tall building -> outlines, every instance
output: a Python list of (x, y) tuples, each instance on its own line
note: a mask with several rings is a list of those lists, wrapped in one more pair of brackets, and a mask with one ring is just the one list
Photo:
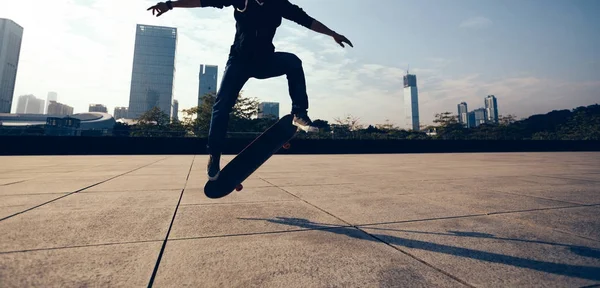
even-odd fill
[(13, 21), (5, 18), (0, 18), (0, 113), (10, 113), (13, 101), (16, 79), (21, 47), (22, 38), (24, 28)]
[(128, 108), (126, 107), (115, 107), (114, 110), (113, 116), (115, 120), (122, 119), (127, 119), (128, 117)]
[(263, 102), (259, 103), (258, 108), (257, 118), (272, 118), (279, 119), (279, 103), (277, 102)]
[(468, 112), (467, 103), (465, 102), (461, 102), (461, 103), (457, 105), (458, 109), (458, 120), (464, 127), (468, 127)]
[(178, 115), (179, 107), (178, 100), (173, 100), (172, 109), (172, 120), (174, 121), (178, 121)]
[(406, 126), (409, 130), (418, 131), (420, 130), (419, 119), (418, 95), (417, 82), (416, 75), (409, 74), (407, 70), (407, 75), (404, 76), (404, 98), (405, 118)]
[(494, 123), (494, 124), (498, 123), (498, 113), (497, 100), (495, 96), (493, 95), (488, 95), (485, 99), (485, 108), (487, 116), (486, 120), (490, 123)]
[(102, 112), (107, 113), (107, 107), (101, 104), (91, 104), (90, 103), (88, 112)]
[(54, 101), (56, 102), (58, 101), (58, 97), (56, 92), (51, 92), (53, 91), (49, 92), (48, 91), (47, 99), (45, 107), (45, 112), (47, 115), (47, 110), (48, 106), (50, 103), (50, 101)]
[(21, 114), (44, 114), (45, 102), (43, 99), (39, 99), (32, 95), (23, 95), (18, 98), (16, 113)]
[(478, 108), (468, 113), (468, 127), (471, 128), (476, 127), (482, 124), (486, 123), (487, 116), (486, 109), (482, 108)]
[(200, 65), (199, 77), (198, 102), (198, 107), (202, 102), (202, 97), (207, 94), (213, 92), (216, 96), (217, 88), (218, 66), (214, 65)]
[(59, 103), (55, 101), (50, 101), (50, 103), (48, 106), (48, 115), (73, 115), (73, 107), (71, 107), (67, 105)]
[(137, 24), (136, 28), (136, 32), (132, 73), (129, 104), (128, 114), (128, 118), (136, 119), (144, 113), (155, 107), (159, 107), (162, 111), (171, 117), (175, 69), (175, 65), (177, 38), (177, 28), (146, 25)]

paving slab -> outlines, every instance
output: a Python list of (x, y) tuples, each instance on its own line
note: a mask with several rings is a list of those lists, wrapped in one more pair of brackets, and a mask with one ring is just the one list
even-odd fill
[(0, 283), (3, 288), (13, 287), (17, 288), (26, 287), (146, 287), (152, 274), (154, 267), (162, 242), (150, 242), (146, 243), (135, 243), (68, 248), (8, 253), (0, 253)]
[(66, 178), (62, 177), (57, 178), (35, 179), (21, 182), (9, 185), (0, 186), (0, 196), (13, 195), (42, 194), (47, 193), (55, 194), (56, 193), (68, 193), (78, 191), (83, 189), (100, 183), (110, 178), (106, 176), (89, 176), (87, 177), (70, 177)]
[(154, 176), (156, 175), (141, 175), (137, 176), (125, 175), (124, 176), (118, 177), (89, 188), (85, 191), (143, 191), (148, 190), (163, 189), (167, 190), (176, 189), (182, 190), (185, 186), (186, 181), (185, 177), (172, 177), (169, 175)]
[(60, 193), (55, 194), (47, 194), (25, 195), (18, 195), (0, 196), (0, 219), (7, 217), (16, 213), (18, 213), (47, 202), (61, 197), (66, 194)]
[(307, 231), (290, 233), (180, 240), (168, 242), (154, 283), (154, 287), (465, 287), (463, 284), (401, 253), (386, 245), (370, 240), (366, 234), (351, 228), (323, 231)]
[(173, 239), (207, 237), (251, 234), (297, 230), (299, 228), (288, 225), (282, 225), (264, 220), (279, 217), (307, 219), (329, 227), (345, 225), (342, 221), (316, 208), (301, 201), (280, 201), (277, 202), (241, 203), (217, 205), (187, 205), (179, 207), (169, 238)]
[(557, 231), (565, 232), (577, 236), (595, 240), (600, 242), (600, 205), (584, 206), (561, 209), (552, 209), (536, 211), (531, 211), (519, 213), (514, 213), (497, 216), (510, 222), (521, 223), (532, 226), (551, 228)]
[(245, 203), (277, 202), (280, 201), (298, 201), (298, 198), (285, 191), (278, 187), (270, 186), (261, 186), (261, 183), (257, 183), (257, 186), (253, 186), (247, 187), (245, 182), (243, 191), (241, 191), (232, 193), (226, 197), (215, 199), (211, 199), (205, 196), (203, 188), (186, 188), (181, 201), (181, 205), (195, 205), (199, 204), (208, 205), (224, 204)]
[(531, 225), (523, 225), (508, 221), (495, 215), (431, 221), (424, 223), (404, 223), (359, 227), (368, 233), (450, 274), (455, 276), (476, 287), (576, 287), (600, 283), (600, 243), (576, 237)]
[(0, 252), (55, 248), (113, 243), (120, 243), (140, 241), (158, 241), (164, 239), (169, 227), (175, 208), (180, 196), (180, 191), (169, 190), (162, 191), (118, 192), (92, 193), (76, 193), (19, 215), (0, 222)]

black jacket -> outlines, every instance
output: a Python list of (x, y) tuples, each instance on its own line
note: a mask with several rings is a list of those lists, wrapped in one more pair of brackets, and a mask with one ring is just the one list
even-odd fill
[(236, 32), (234, 41), (230, 51), (230, 57), (238, 57), (257, 60), (274, 52), (275, 48), (272, 42), (277, 28), (282, 24), (282, 17), (310, 29), (313, 19), (299, 7), (291, 3), (287, 0), (201, 0), (202, 7), (215, 7), (221, 9), (225, 7), (231, 6), (235, 7), (234, 16), (236, 20)]

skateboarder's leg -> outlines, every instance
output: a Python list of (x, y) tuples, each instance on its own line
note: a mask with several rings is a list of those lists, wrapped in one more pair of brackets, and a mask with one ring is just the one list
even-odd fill
[(240, 91), (249, 78), (246, 68), (243, 64), (230, 59), (225, 68), (224, 74), (219, 87), (213, 107), (211, 121), (209, 131), (207, 149), (210, 155), (207, 171), (210, 180), (216, 180), (220, 169), (220, 158), (227, 131), (229, 120), (229, 115), (237, 100)]
[(295, 117), (294, 124), (308, 132), (318, 131), (318, 129), (312, 126), (312, 123), (307, 115), (308, 103), (308, 98), (306, 86), (305, 74), (302, 66), (302, 62), (295, 54), (284, 52), (275, 52), (272, 56), (267, 59), (259, 66), (253, 69), (251, 76), (260, 79), (265, 79), (285, 75), (287, 76), (289, 93), (292, 101), (292, 108), (291, 112)]

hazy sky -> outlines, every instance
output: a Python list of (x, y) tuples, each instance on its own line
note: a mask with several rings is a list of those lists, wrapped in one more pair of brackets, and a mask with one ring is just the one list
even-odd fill
[[(355, 47), (341, 48), (331, 39), (285, 20), (275, 38), (276, 50), (294, 52), (303, 60), (310, 99), (309, 116), (328, 120), (350, 114), (360, 117), (365, 125), (382, 123), (387, 119), (403, 126), (402, 78), (409, 64), (411, 74), (417, 74), (421, 124), (430, 124), (435, 113), (446, 111), (456, 112), (456, 104), (466, 101), (470, 110), (484, 106), (485, 95), (494, 94), (498, 98), (499, 112), (524, 117), (537, 113), (599, 103), (600, 93), (600, 0), (426, 0), (418, 1), (396, 0), (291, 0), (312, 16), (350, 39)], [(134, 42), (136, 24), (162, 25), (179, 28), (174, 98), (179, 101), (181, 110), (197, 105), (199, 64), (219, 64), (219, 82), (235, 31), (232, 7), (220, 10), (213, 8), (175, 9), (158, 18), (145, 10), (157, 1), (135, 0), (75, 0), (29, 1), (0, 0), (0, 17), (12, 19), (25, 28), (13, 107), (15, 112), (17, 96), (30, 93), (45, 99), (48, 91), (56, 91), (60, 102), (73, 106), (76, 113), (86, 111), (90, 102), (107, 105), (111, 114), (115, 106), (128, 106)], [(265, 101), (280, 101), (281, 114), (287, 114), (291, 106), (285, 76), (264, 80), (251, 79), (244, 88), (244, 94)]]

